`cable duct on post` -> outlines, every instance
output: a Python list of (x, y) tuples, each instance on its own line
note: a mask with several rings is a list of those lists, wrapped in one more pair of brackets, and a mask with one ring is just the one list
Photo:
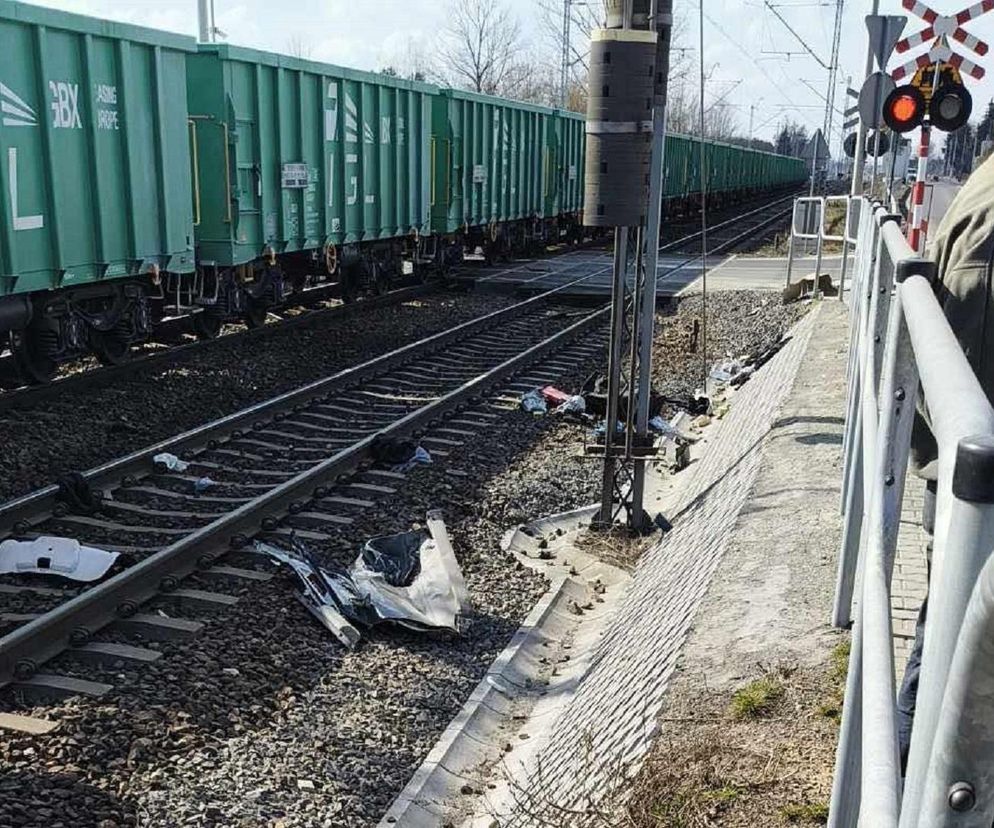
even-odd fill
[(657, 33), (643, 30), (619, 29), (599, 29), (592, 33), (591, 43), (589, 89), (586, 126), (587, 142), (585, 177), (584, 221), (588, 227), (630, 227), (644, 224), (649, 188), (649, 169), (652, 145), (652, 123)]

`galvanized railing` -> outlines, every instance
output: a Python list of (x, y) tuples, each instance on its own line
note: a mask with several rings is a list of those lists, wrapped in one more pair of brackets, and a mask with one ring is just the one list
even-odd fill
[[(820, 293), (819, 279), (826, 242), (836, 242), (842, 244), (839, 289), (839, 298), (843, 297), (850, 253), (856, 242), (855, 225), (850, 225), (850, 219), (858, 214), (859, 199), (848, 195), (802, 197), (795, 199), (792, 213), (787, 263), (786, 284), (789, 288), (792, 281), (796, 253), (797, 241), (802, 241), (806, 244), (813, 241), (815, 245), (815, 282), (812, 293), (816, 298)], [(842, 234), (829, 233), (829, 207), (832, 203), (844, 205), (846, 217)]]
[[(994, 564), (988, 560), (994, 547), (994, 413), (934, 294), (935, 263), (916, 255), (900, 232), (899, 217), (861, 198), (849, 204), (857, 229), (851, 295), (852, 330), (849, 365), (849, 403), (844, 442), (843, 503), (845, 521), (832, 623), (842, 628), (852, 622), (851, 653), (828, 825), (849, 828), (942, 828), (949, 826), (991, 827), (994, 816)], [(937, 504), (921, 674), (906, 774), (902, 775), (899, 750), (890, 593), (915, 411), (925, 411), (938, 447)]]

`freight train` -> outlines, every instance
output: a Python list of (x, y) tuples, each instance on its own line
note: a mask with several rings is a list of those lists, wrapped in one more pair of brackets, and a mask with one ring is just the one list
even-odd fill
[[(0, 311), (0, 348), (9, 350), (1, 382), (49, 381), (59, 362), (89, 352), (108, 365), (128, 359), (132, 343), (145, 340), (161, 318), (187, 315), (200, 338), (214, 337), (226, 320), (239, 319), (254, 327), (292, 294), (318, 281), (337, 282), (346, 301), (362, 289), (384, 290), (403, 272), (423, 277), (445, 270), (479, 248), (489, 260), (582, 237), (584, 119), (574, 113), (228, 45), (201, 44), (185, 36), (0, 0)], [(803, 161), (711, 142), (707, 164), (709, 192), (727, 200), (794, 185), (805, 178)], [(701, 190), (699, 154), (691, 138), (667, 138), (664, 197), (670, 210), (696, 205)]]

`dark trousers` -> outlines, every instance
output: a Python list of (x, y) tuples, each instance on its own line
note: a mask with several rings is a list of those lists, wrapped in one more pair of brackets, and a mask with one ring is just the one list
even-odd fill
[[(897, 701), (897, 718), (902, 775), (906, 769), (916, 704), (920, 673), (924, 633), (927, 611), (928, 598), (926, 594), (918, 615), (915, 638), (912, 650), (909, 656)], [(931, 538), (934, 534), (934, 529), (937, 485), (935, 481), (928, 481), (924, 498), (922, 525), (929, 537), (928, 573), (930, 578)]]

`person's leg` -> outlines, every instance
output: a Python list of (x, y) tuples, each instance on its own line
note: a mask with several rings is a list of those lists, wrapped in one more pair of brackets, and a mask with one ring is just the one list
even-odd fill
[[(916, 625), (915, 640), (905, 668), (905, 672), (898, 696), (897, 709), (897, 718), (902, 774), (906, 768), (917, 698), (928, 599), (927, 593), (920, 609)], [(928, 545), (927, 564), (930, 576), (930, 563), (932, 543), (931, 537), (934, 533), (936, 496), (937, 486), (935, 481), (928, 481), (924, 497), (922, 525), (930, 537)]]

